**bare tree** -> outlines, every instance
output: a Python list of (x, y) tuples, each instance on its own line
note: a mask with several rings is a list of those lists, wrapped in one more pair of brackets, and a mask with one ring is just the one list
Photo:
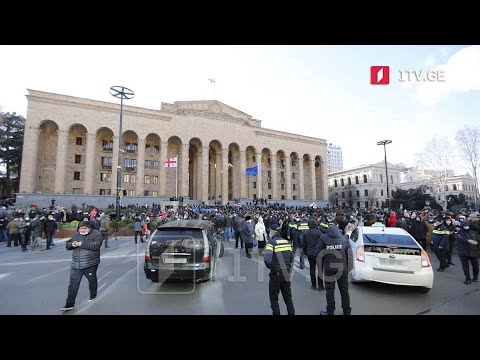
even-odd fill
[(371, 189), (368, 193), (367, 199), (369, 203), (370, 207), (374, 208), (375, 206), (376, 208), (376, 199), (377, 201), (376, 189)]
[(466, 126), (462, 129), (458, 130), (455, 138), (459, 149), (462, 156), (463, 161), (468, 163), (471, 168), (473, 173), (474, 185), (474, 199), (475, 209), (478, 210), (478, 189), (477, 168), (480, 163), (480, 129)]
[(447, 209), (447, 205), (445, 193), (445, 188), (447, 177), (451, 175), (451, 171), (447, 168), (450, 166), (452, 158), (452, 147), (447, 137), (440, 137), (436, 136), (428, 142), (423, 153), (420, 153), (418, 157), (418, 167), (425, 170), (428, 170), (429, 175), (429, 179), (425, 180), (425, 184), (436, 187), (440, 196), (439, 204), (446, 210)]
[(333, 207), (338, 206), (337, 203), (339, 197), (337, 192), (331, 191), (329, 195), (330, 206), (331, 205)]

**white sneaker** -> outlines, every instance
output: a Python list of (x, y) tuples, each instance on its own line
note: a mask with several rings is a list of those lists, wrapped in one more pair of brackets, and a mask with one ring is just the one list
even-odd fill
[(74, 309), (74, 306), (70, 306), (70, 307), (65, 306), (61, 308), (60, 307), (60, 311), (68, 311)]
[(90, 297), (88, 301), (89, 302), (91, 302), (95, 300), (96, 299), (96, 295), (95, 297)]

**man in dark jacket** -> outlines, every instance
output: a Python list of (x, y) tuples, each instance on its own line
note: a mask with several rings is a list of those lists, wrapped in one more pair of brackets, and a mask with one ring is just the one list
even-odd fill
[[(465, 285), (471, 284), (472, 281), (477, 283), (479, 272), (479, 265), (478, 258), (480, 254), (480, 250), (478, 241), (473, 239), (473, 237), (470, 231), (470, 225), (467, 221), (461, 222), (461, 227), (460, 231), (456, 232), (455, 236), (457, 243), (457, 250), (461, 261), (464, 274), (466, 279), (464, 283)], [(469, 261), (472, 265), (473, 271), (473, 280), (470, 275)]]
[(235, 248), (238, 248), (238, 242), (240, 237), (241, 243), (241, 247), (243, 250), (243, 241), (240, 235), (242, 231), (244, 222), (244, 218), (239, 215), (236, 215), (234, 219), (234, 223), (235, 243)]
[(444, 223), (447, 231), (449, 232), (448, 245), (445, 250), (445, 255), (447, 263), (447, 267), (449, 267), (449, 265), (455, 265), (452, 261), (452, 252), (455, 245), (455, 226), (454, 222), (451, 217), (451, 215), (449, 215), (445, 218)]
[(251, 259), (251, 254), (249, 253), (249, 249), (253, 248), (253, 242), (254, 228), (252, 224), (252, 220), (250, 215), (247, 215), (243, 224), (243, 227), (241, 233), (241, 237), (242, 243), (245, 243), (245, 248), (246, 256)]
[(288, 315), (295, 315), (295, 312), (292, 298), (290, 272), (291, 272), (293, 261), (293, 257), (292, 246), (289, 241), (280, 237), (279, 229), (272, 229), (272, 238), (267, 244), (263, 254), (266, 267), (270, 269), (269, 296), (273, 315), (280, 315), (280, 310), (278, 300), (278, 295), (281, 290), (287, 309)]
[(338, 226), (334, 225), (328, 228), (326, 234), (321, 237), (317, 246), (317, 261), (321, 261), (323, 269), (323, 275), (325, 283), (327, 305), (326, 310), (319, 313), (322, 315), (334, 315), (335, 309), (335, 299), (334, 295), (335, 287), (337, 281), (341, 296), (342, 307), (344, 315), (351, 315), (350, 301), (348, 289), (348, 275), (353, 267), (353, 256), (349, 241), (344, 236)]
[[(308, 225), (309, 229), (304, 231), (303, 244), (303, 252), (307, 257), (309, 262), (310, 268), (311, 287), (313, 290), (317, 290), (317, 282), (318, 284), (318, 290), (324, 289), (323, 282), (319, 275), (318, 278), (316, 274), (317, 266), (317, 255), (316, 251), (318, 243), (320, 239), (323, 234), (319, 229), (319, 225), (315, 219), (308, 220)], [(321, 274), (321, 264), (318, 264), (318, 273)]]
[(88, 279), (90, 294), (89, 302), (94, 300), (97, 295), (97, 269), (100, 262), (100, 250), (102, 243), (102, 237), (99, 231), (91, 228), (91, 223), (88, 221), (83, 221), (80, 225), (79, 232), (75, 233), (71, 239), (66, 242), (66, 250), (73, 250), (72, 255), (72, 261), (70, 275), (70, 281), (68, 291), (68, 295), (65, 306), (60, 309), (60, 311), (67, 311), (73, 309), (82, 277), (84, 276)]
[(449, 245), (449, 236), (450, 232), (444, 224), (442, 218), (437, 218), (434, 223), (434, 229), (432, 232), (432, 245), (433, 243), (435, 253), (440, 263), (440, 265), (437, 271), (443, 272), (448, 265), (446, 258), (446, 250)]
[(419, 242), (423, 249), (426, 250), (426, 236), (429, 230), (427, 225), (424, 220), (423, 222), (418, 214), (412, 222), (411, 225), (411, 233), (417, 242)]

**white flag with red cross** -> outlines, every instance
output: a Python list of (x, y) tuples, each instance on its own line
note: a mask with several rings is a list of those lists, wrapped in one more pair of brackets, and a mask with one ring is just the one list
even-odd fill
[(165, 161), (164, 162), (164, 167), (171, 168), (176, 168), (178, 163), (178, 157), (172, 157), (174, 158), (170, 158)]

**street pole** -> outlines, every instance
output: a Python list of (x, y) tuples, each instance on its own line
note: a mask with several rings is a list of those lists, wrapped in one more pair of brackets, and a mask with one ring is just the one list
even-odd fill
[(112, 86), (110, 89), (110, 94), (113, 96), (121, 99), (120, 118), (119, 126), (118, 143), (118, 155), (117, 174), (116, 197), (116, 206), (115, 210), (116, 214), (116, 220), (120, 219), (120, 193), (123, 189), (122, 188), (122, 155), (122, 132), (123, 110), (123, 101), (124, 99), (128, 100), (134, 97), (133, 91), (125, 87), (121, 86)]
[(390, 197), (389, 185), (388, 172), (387, 160), (386, 149), (386, 145), (392, 143), (392, 140), (384, 140), (377, 142), (377, 145), (383, 145), (384, 147), (384, 156), (386, 175), (387, 192), (386, 197), (386, 204), (387, 210), (390, 210), (390, 205), (389, 201)]

